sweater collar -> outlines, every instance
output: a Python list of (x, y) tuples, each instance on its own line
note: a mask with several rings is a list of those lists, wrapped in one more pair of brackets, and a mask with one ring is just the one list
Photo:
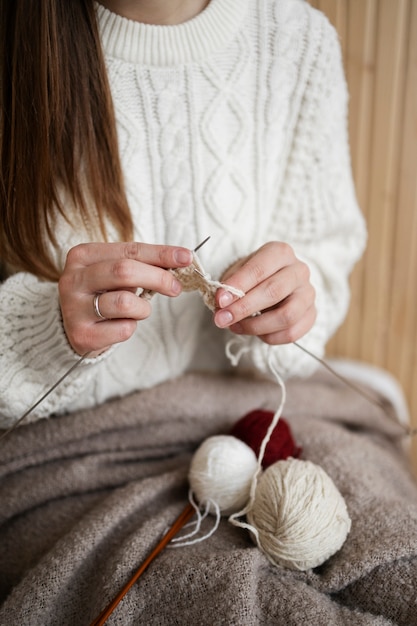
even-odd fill
[(216, 51), (225, 47), (238, 30), (246, 14), (248, 0), (211, 0), (207, 7), (198, 15), (187, 22), (174, 26), (142, 24), (117, 15), (96, 2), (97, 16), (105, 55), (140, 65), (166, 67), (203, 60)]

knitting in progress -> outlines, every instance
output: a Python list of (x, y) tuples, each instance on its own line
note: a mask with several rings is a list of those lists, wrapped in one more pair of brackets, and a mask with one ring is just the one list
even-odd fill
[[(163, 3), (93, 0), (39, 3), (8, 3), (0, 10), (2, 99), (6, 115), (0, 116), (3, 186), (0, 269), (0, 626), (301, 626), (417, 626), (417, 488), (404, 455), (404, 439), (411, 432), (383, 376), (362, 377), (365, 362), (346, 369), (336, 359), (324, 360), (328, 343), (347, 316), (350, 295), (349, 278), (366, 245), (366, 224), (355, 195), (349, 150), (348, 95), (339, 36), (327, 17), (305, 0), (167, 0)], [(348, 29), (358, 26), (357, 14), (348, 14)]]
[[(170, 270), (179, 281), (186, 292), (195, 291), (199, 292), (206, 306), (213, 312), (216, 307), (215, 296), (217, 289), (222, 288), (239, 297), (244, 297), (244, 292), (229, 285), (211, 279), (210, 275), (205, 272), (196, 254), (194, 252), (193, 261), (188, 267)], [(139, 296), (149, 300), (153, 297), (154, 292), (145, 290)]]
[[(238, 259), (246, 257), (269, 241), (287, 242), (310, 269), (312, 284), (316, 292), (318, 316), (314, 326), (302, 340), (307, 349), (322, 357), (328, 340), (345, 317), (349, 299), (348, 275), (363, 251), (366, 237), (364, 222), (356, 200), (350, 171), (346, 126), (347, 94), (338, 35), (325, 17), (303, 0), (211, 0), (206, 9), (186, 24), (160, 28), (127, 20), (97, 3), (96, 14), (114, 107), (124, 183), (135, 229), (134, 241), (190, 247), (209, 233), (216, 245), (202, 259), (209, 274), (217, 279)], [(178, 298), (154, 298), (151, 317), (138, 325), (132, 338), (96, 358), (83, 360), (81, 376), (70, 376), (31, 414), (30, 421), (103, 404), (107, 400), (151, 387), (190, 371), (219, 371), (228, 366), (223, 350), (230, 334), (214, 328), (195, 291)], [(77, 359), (62, 327), (57, 284), (20, 271), (0, 285), (0, 426), (9, 427), (45, 389), (45, 382), (68, 370)], [(63, 268), (68, 249), (91, 240), (91, 234), (78, 222), (74, 210), (70, 223), (58, 214), (53, 228), (57, 243), (52, 252), (58, 266)], [(290, 344), (273, 347), (274, 361), (285, 380), (295, 376), (308, 377), (316, 367), (312, 359)], [(245, 364), (256, 374), (268, 375), (268, 347), (262, 341), (251, 341)], [(109, 224), (109, 243), (119, 240)]]

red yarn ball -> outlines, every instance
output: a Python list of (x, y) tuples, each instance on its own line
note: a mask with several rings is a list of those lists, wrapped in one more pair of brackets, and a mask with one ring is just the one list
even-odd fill
[[(247, 444), (255, 453), (258, 457), (262, 442), (274, 416), (274, 412), (259, 409), (253, 410), (236, 422), (230, 434)], [(262, 463), (264, 469), (279, 460), (284, 460), (289, 457), (298, 458), (302, 452), (302, 448), (297, 446), (293, 438), (291, 430), (289, 425), (285, 419), (281, 417), (271, 436), (266, 448)]]

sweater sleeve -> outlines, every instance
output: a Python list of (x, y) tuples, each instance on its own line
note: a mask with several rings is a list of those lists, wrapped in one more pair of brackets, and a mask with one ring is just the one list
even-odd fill
[[(292, 136), (290, 152), (280, 191), (273, 232), (292, 245), (297, 256), (310, 267), (311, 281), (316, 290), (317, 318), (313, 328), (297, 342), (319, 357), (324, 356), (326, 343), (343, 321), (348, 309), (350, 296), (349, 277), (351, 270), (363, 253), (366, 241), (366, 225), (357, 203), (352, 176), (349, 149), (347, 115), (348, 96), (339, 43), (336, 32), (324, 16), (317, 12), (312, 12), (310, 28), (314, 33), (315, 46), (312, 53), (314, 60), (311, 65)], [(293, 344), (271, 347), (251, 337), (249, 357), (258, 370), (265, 374), (270, 374), (268, 360), (271, 356), (274, 364), (284, 377), (310, 375), (317, 367), (317, 362)]]
[[(31, 274), (21, 272), (12, 276), (0, 285), (0, 428), (9, 428), (69, 369), (81, 358), (73, 351), (68, 343), (62, 324), (58, 296), (57, 284), (40, 280)], [(98, 358), (82, 363), (83, 374), (73, 373), (27, 417), (26, 421), (30, 421), (56, 413), (63, 412), (70, 401), (89, 385)]]

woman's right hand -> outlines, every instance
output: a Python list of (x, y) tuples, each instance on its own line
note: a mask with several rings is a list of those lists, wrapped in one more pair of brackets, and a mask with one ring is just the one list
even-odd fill
[[(193, 259), (192, 252), (186, 248), (171, 246), (130, 242), (128, 243), (89, 243), (77, 245), (68, 252), (65, 266), (58, 285), (60, 302), (64, 328), (69, 342), (75, 352), (82, 355), (88, 352), (92, 356), (100, 354), (112, 345), (129, 339), (136, 329), (137, 322), (147, 318), (151, 312), (150, 301), (136, 296), (137, 288), (154, 291), (167, 296), (175, 297), (181, 293), (182, 285), (168, 269), (189, 266)], [(94, 306), (95, 294), (100, 294), (97, 302), (99, 312), (105, 319), (99, 318)]]

